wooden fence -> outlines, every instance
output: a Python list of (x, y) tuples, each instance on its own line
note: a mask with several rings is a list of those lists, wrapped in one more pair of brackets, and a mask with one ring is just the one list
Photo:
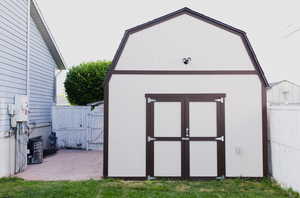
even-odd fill
[(103, 143), (103, 106), (98, 106), (92, 110), (90, 106), (54, 106), (52, 109), (52, 130), (56, 133), (58, 140), (58, 146), (61, 148), (78, 148), (90, 150), (101, 150)]
[(268, 109), (269, 131), (269, 148), (270, 172), (274, 178), (276, 180), (281, 184), (286, 187), (291, 188), (299, 192), (300, 192), (300, 173), (299, 169), (300, 165), (300, 106), (289, 106), (272, 106)]

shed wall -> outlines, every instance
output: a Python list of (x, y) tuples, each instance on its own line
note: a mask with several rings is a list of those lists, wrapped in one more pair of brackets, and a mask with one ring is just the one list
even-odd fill
[[(117, 65), (116, 70), (254, 70), (253, 65), (240, 35), (227, 31), (221, 28), (193, 17), (187, 14), (183, 14), (172, 19), (132, 34), (129, 37)], [(181, 60), (186, 57), (192, 57), (191, 64), (185, 65)]]
[(226, 167), (226, 176), (231, 177), (259, 177), (263, 176), (262, 114), (262, 108), (261, 83), (258, 76), (254, 75), (152, 75), (113, 75), (109, 85), (109, 124), (108, 147), (108, 176), (145, 176), (146, 160), (146, 108), (145, 93), (226, 93), (225, 104)]

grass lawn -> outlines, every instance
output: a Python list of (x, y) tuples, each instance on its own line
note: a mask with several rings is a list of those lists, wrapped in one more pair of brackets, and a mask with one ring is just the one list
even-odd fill
[(259, 181), (242, 179), (228, 179), (221, 181), (169, 181), (165, 180), (149, 181), (133, 181), (111, 180), (103, 180), (97, 181), (93, 180), (76, 182), (69, 182), (65, 181), (59, 182), (44, 182), (26, 181), (14, 178), (7, 179), (0, 179), (0, 198), (113, 198), (111, 197), (126, 198), (130, 197), (137, 198), (190, 198), (273, 198), (299, 198), (300, 196), (290, 190), (284, 190), (275, 183), (268, 179), (264, 179)]

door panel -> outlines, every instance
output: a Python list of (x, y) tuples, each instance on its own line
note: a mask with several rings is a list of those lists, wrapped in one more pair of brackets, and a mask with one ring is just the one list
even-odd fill
[(190, 144), (190, 176), (193, 177), (216, 177), (218, 174), (218, 170), (217, 163), (218, 165), (217, 152), (217, 142), (213, 141), (208, 142), (202, 141), (191, 141)]
[(181, 142), (177, 141), (168, 141), (170, 142), (164, 141), (158, 141), (154, 143), (154, 176), (173, 177), (177, 176), (175, 177), (181, 176)]
[(217, 129), (216, 102), (190, 102), (189, 105), (189, 117), (190, 133), (190, 137), (216, 137), (217, 135)]
[(181, 103), (179, 102), (156, 102), (154, 105), (154, 136), (157, 137), (181, 137)]

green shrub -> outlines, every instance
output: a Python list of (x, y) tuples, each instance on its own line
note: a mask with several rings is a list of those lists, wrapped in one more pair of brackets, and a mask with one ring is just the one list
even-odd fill
[(83, 63), (77, 66), (73, 67), (68, 71), (65, 83), (64, 82), (66, 93), (67, 93), (67, 97), (69, 101), (72, 105), (84, 105), (101, 100), (103, 100), (104, 96), (104, 90), (102, 84), (104, 80), (108, 70), (108, 68), (111, 63), (110, 61), (98, 61), (92, 62)]

